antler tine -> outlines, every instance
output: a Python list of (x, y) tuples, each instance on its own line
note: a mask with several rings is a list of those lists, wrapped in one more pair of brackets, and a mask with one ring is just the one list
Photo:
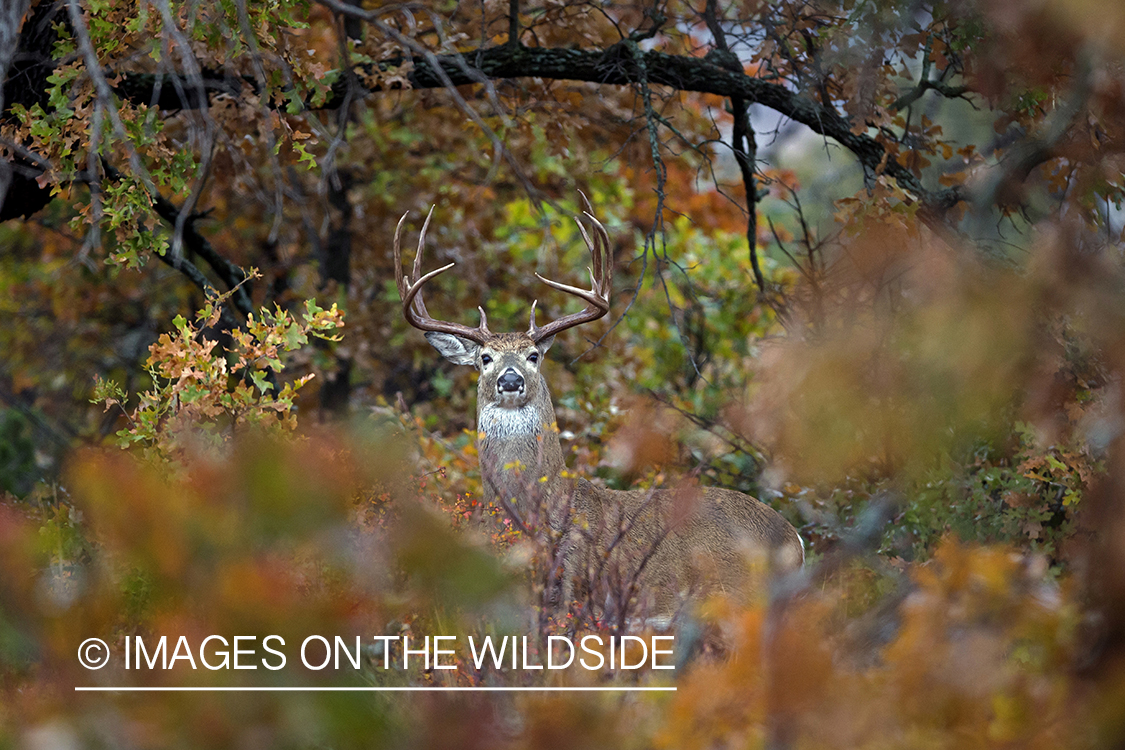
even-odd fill
[(607, 270), (606, 259), (608, 252), (608, 235), (598, 220), (589, 212), (583, 213), (594, 222), (596, 229), (595, 233), (596, 241), (592, 242), (584, 227), (579, 223), (579, 228), (587, 245), (591, 250), (593, 265), (588, 268), (591, 277), (592, 287), (596, 293), (601, 294), (601, 280), (606, 276)]
[(594, 214), (592, 205), (585, 193), (579, 189), (585, 208), (584, 213), (593, 223), (597, 240), (596, 245), (592, 245), (584, 227), (579, 222), (579, 228), (587, 244), (591, 248), (594, 264), (591, 274), (598, 279), (605, 279), (608, 284), (612, 279), (612, 269), (609, 257), (609, 241), (608, 232)]
[(393, 243), (393, 258), (395, 269), (395, 277), (398, 290), (400, 294), (400, 298), (405, 299), (408, 289), (401, 267), (401, 258), (400, 237), (402, 226), (409, 215), (409, 211), (403, 214), (396, 226)]
[[(585, 211), (586, 216), (594, 223), (596, 240), (592, 240), (581, 221), (575, 216), (575, 221), (584, 240), (591, 253), (593, 263), (589, 270), (591, 277), (591, 290), (586, 290), (546, 279), (536, 272), (536, 277), (551, 287), (578, 297), (587, 303), (587, 307), (582, 311), (562, 317), (541, 328), (535, 324), (535, 304), (533, 304), (528, 335), (537, 342), (569, 328), (598, 319), (608, 313), (610, 308), (609, 298), (612, 286), (612, 264), (609, 259), (608, 244), (608, 234), (602, 224), (592, 215), (591, 211)], [(589, 209), (589, 202), (583, 193), (583, 199)]]
[(577, 189), (580, 195), (585, 206), (584, 214), (585, 213), (590, 216), (593, 212), (593, 208), (591, 203), (585, 193), (585, 192), (580, 189)]
[(420, 233), (417, 251), (409, 280), (404, 277), (401, 262), (400, 234), (402, 226), (409, 213), (403, 215), (396, 228), (393, 246), (396, 282), (402, 302), (404, 316), (409, 323), (420, 330), (446, 333), (462, 337), (482, 344), (491, 333), (487, 328), (483, 310), (481, 310), (482, 322), (478, 328), (471, 328), (460, 324), (432, 319), (428, 313), (421, 292), (423, 285), (431, 279), (455, 266), (453, 262), (421, 276), (421, 261), (427, 230), (434, 210), (432, 206)]
[[(414, 283), (420, 284), (421, 270), (421, 263), (426, 236), (435, 205), (432, 205), (427, 215), (419, 234), (417, 249), (412, 269), (411, 280), (416, 279), (420, 281)], [(423, 299), (419, 293), (416, 298), (416, 309), (424, 318), (428, 316)]]

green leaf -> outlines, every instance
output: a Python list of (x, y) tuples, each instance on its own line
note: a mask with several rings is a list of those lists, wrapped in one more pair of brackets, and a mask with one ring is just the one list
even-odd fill
[(250, 375), (251, 380), (258, 389), (260, 393), (264, 394), (272, 390), (274, 386), (267, 381), (266, 372), (261, 370), (255, 370)]

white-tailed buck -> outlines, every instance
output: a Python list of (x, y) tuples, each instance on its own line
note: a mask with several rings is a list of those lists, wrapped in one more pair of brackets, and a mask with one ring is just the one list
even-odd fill
[(803, 544), (795, 529), (777, 511), (747, 495), (731, 490), (711, 488), (618, 491), (602, 488), (582, 479), (568, 480), (551, 397), (540, 368), (557, 333), (602, 317), (609, 311), (612, 273), (608, 234), (590, 211), (585, 212), (593, 227), (594, 241), (577, 218), (578, 227), (592, 255), (592, 289), (586, 290), (538, 277), (550, 287), (578, 297), (586, 303), (586, 308), (539, 327), (533, 301), (527, 332), (492, 333), (482, 307), (478, 328), (436, 320), (429, 315), (420, 290), (429, 280), (452, 267), (453, 263), (421, 275), (421, 257), (432, 210), (421, 230), (411, 276), (403, 278), (399, 235), (407, 214), (399, 221), (393, 242), (396, 277), (405, 316), (447, 360), (479, 370), (477, 393), (478, 452), (486, 500), (500, 504), (522, 530), (542, 529), (543, 519), (559, 543), (555, 568), (561, 579), (558, 590), (568, 603), (579, 587), (612, 569), (628, 600), (617, 607), (657, 616), (670, 617), (686, 599), (721, 590), (737, 594), (746, 591), (749, 561), (757, 557), (776, 571), (794, 570), (803, 564)]

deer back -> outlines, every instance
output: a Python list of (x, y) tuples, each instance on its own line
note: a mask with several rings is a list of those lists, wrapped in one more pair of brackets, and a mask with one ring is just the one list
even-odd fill
[(580, 479), (574, 490), (574, 525), (563, 563), (567, 583), (563, 592), (568, 599), (581, 598), (583, 590), (635, 584), (641, 611), (652, 616), (671, 617), (685, 602), (721, 591), (740, 599), (760, 589), (756, 584), (766, 575), (798, 570), (804, 562), (804, 545), (794, 527), (772, 508), (746, 494), (727, 489), (685, 485), (677, 489), (619, 491), (606, 489)]

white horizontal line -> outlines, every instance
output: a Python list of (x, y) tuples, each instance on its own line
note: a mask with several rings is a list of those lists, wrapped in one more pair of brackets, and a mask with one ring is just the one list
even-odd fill
[(331, 686), (283, 687), (261, 686), (236, 687), (232, 686), (201, 687), (173, 686), (144, 687), (140, 686), (95, 686), (91, 687), (75, 686), (75, 692), (675, 692), (677, 687), (615, 687), (609, 686), (541, 687), (489, 686), (473, 687), (441, 686), (340, 687)]

